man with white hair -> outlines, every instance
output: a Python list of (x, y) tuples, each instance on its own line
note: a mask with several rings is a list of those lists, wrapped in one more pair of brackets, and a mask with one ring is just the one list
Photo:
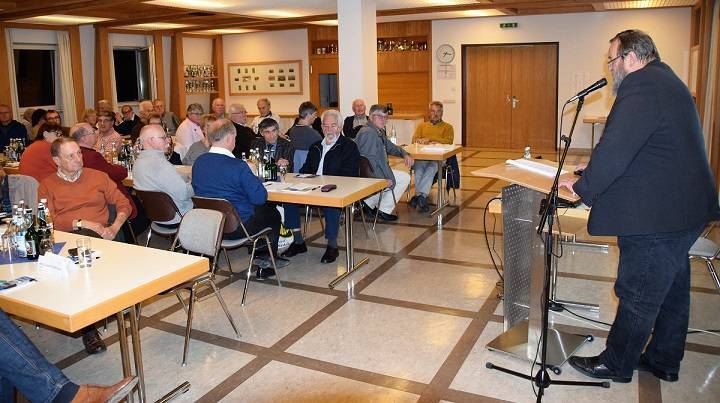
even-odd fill
[(346, 117), (343, 126), (343, 131), (344, 135), (354, 139), (361, 128), (367, 125), (368, 121), (368, 117), (366, 114), (366, 106), (364, 100), (360, 99), (355, 99), (352, 103), (352, 107), (353, 115)]
[(144, 100), (139, 103), (139, 109), (140, 121), (136, 123), (134, 127), (132, 128), (130, 136), (132, 141), (135, 142), (139, 136), (140, 131), (144, 126), (148, 124), (149, 118), (154, 111), (153, 103), (148, 100)]
[[(133, 167), (133, 184), (135, 189), (139, 190), (164, 192), (170, 196), (182, 214), (184, 214), (193, 207), (191, 198), (194, 194), (189, 178), (183, 178), (165, 156), (165, 152), (169, 146), (169, 137), (160, 125), (152, 124), (146, 126), (141, 130), (139, 138), (143, 148), (137, 158)], [(171, 221), (156, 223), (161, 226), (172, 228), (178, 227), (181, 217), (177, 214)]]
[(233, 153), (237, 158), (241, 158), (242, 154), (249, 155), (251, 144), (256, 135), (251, 128), (247, 127), (247, 112), (245, 107), (241, 104), (231, 104), (229, 110), (229, 116), (235, 127), (237, 133), (236, 140), (236, 144)]
[(160, 99), (155, 99), (153, 102), (153, 108), (155, 113), (160, 114), (162, 123), (166, 129), (169, 134), (174, 135), (180, 123), (179, 118), (172, 111), (166, 110), (164, 101)]
[(223, 98), (217, 98), (213, 99), (211, 106), (212, 113), (219, 119), (227, 118), (226, 117), (225, 102)]
[(175, 151), (183, 158), (191, 145), (198, 141), (202, 140), (204, 135), (200, 126), (201, 118), (204, 113), (202, 106), (197, 103), (193, 103), (187, 106), (187, 110), (186, 119), (178, 126), (175, 137)]
[(254, 118), (251, 125), (252, 128), (255, 133), (259, 133), (258, 128), (259, 124), (266, 118), (271, 118), (277, 122), (281, 132), (282, 127), (280, 117), (271, 111), (271, 104), (269, 98), (260, 98), (257, 102), (257, 107), (259, 115)]

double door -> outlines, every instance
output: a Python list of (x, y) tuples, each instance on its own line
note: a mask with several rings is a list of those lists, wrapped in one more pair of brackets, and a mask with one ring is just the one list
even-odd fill
[(534, 150), (554, 150), (556, 146), (557, 81), (558, 51), (557, 43), (543, 44), (511, 45), (471, 45), (463, 47), (463, 96), (464, 100), (463, 121), (463, 145), (474, 147), (520, 149), (529, 146)]

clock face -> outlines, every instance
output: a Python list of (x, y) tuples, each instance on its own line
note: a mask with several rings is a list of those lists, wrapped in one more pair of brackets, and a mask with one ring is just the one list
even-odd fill
[(436, 52), (436, 56), (439, 62), (444, 63), (449, 63), (453, 61), (455, 56), (455, 50), (451, 45), (447, 44), (443, 44), (438, 47)]

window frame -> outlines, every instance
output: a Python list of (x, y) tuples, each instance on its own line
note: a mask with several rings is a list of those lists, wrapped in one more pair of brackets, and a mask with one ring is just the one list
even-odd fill
[[(114, 84), (114, 89), (115, 100), (118, 105), (131, 104), (135, 105), (144, 100), (148, 99), (152, 99), (152, 79), (151, 75), (150, 46), (113, 46), (111, 53), (112, 57), (113, 75), (112, 80)], [(115, 64), (115, 50), (128, 51), (133, 51), (135, 54), (135, 67), (136, 75), (138, 78), (136, 85), (138, 99), (128, 100), (119, 100), (117, 91), (118, 87), (115, 71), (117, 67)], [(147, 76), (142, 78), (142, 64), (140, 56), (143, 52), (147, 52)], [(146, 89), (147, 94), (146, 98), (142, 95), (142, 89)]]
[[(62, 101), (61, 94), (62, 89), (58, 77), (59, 70), (58, 51), (58, 46), (54, 44), (24, 43), (13, 43), (12, 45), (13, 80), (15, 80), (15, 84), (16, 90), (14, 96), (14, 101), (17, 106), (18, 114), (22, 115), (26, 109), (31, 108), (37, 109), (40, 108), (47, 110), (53, 109), (59, 112), (63, 119), (63, 111), (60, 107)], [(52, 69), (53, 81), (55, 89), (55, 103), (50, 105), (43, 105), (21, 106), (20, 107), (18, 89), (20, 88), (20, 84), (17, 80), (17, 73), (15, 70), (15, 50), (49, 50), (53, 52), (53, 64)]]

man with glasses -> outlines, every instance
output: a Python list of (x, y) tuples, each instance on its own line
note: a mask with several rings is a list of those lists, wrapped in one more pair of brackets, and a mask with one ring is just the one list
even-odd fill
[(135, 114), (133, 108), (128, 105), (123, 105), (121, 108), (122, 119), (123, 119), (121, 123), (119, 123), (115, 126), (115, 130), (122, 135), (130, 135), (132, 130), (134, 126), (140, 122), (140, 117)]
[(231, 104), (229, 110), (230, 118), (234, 125), (237, 133), (236, 140), (236, 144), (233, 153), (236, 158), (241, 158), (243, 153), (248, 157), (251, 144), (256, 135), (251, 128), (247, 127), (247, 112), (245, 107), (241, 104)]
[(98, 152), (102, 152), (103, 150), (110, 151), (113, 146), (115, 147), (115, 151), (119, 151), (123, 142), (122, 136), (116, 131), (113, 123), (114, 121), (112, 112), (106, 111), (99, 111), (97, 117), (97, 137), (96, 142), (93, 148)]
[(680, 364), (684, 354), (689, 317), (690, 291), (690, 268), (688, 252), (708, 221), (720, 218), (717, 193), (709, 166), (696, 106), (687, 87), (663, 61), (652, 39), (642, 31), (628, 30), (619, 33), (609, 41), (608, 62), (613, 78), (613, 91), (617, 96), (608, 117), (604, 133), (580, 179), (562, 180), (560, 185), (580, 195), (584, 203), (592, 207), (587, 230), (591, 235), (617, 236), (620, 254), (615, 291), (619, 301), (616, 316), (606, 342), (606, 348), (600, 355), (591, 357), (571, 357), (569, 361), (574, 368), (587, 376), (625, 383), (631, 381), (635, 369), (651, 372), (664, 381), (677, 381)]
[(166, 129), (169, 134), (174, 135), (180, 123), (179, 118), (172, 111), (166, 110), (164, 101), (160, 99), (155, 99), (153, 102), (153, 108), (155, 113), (159, 114), (161, 118), (162, 124)]
[[(396, 204), (409, 185), (410, 177), (407, 172), (391, 169), (388, 160), (388, 154), (403, 158), (406, 167), (411, 167), (414, 162), (413, 158), (403, 149), (389, 141), (386, 135), (387, 110), (383, 105), (376, 104), (371, 106), (369, 114), (369, 123), (360, 130), (355, 138), (360, 154), (368, 159), (376, 178), (386, 179), (388, 187), (392, 193), (385, 191), (364, 200), (366, 210), (370, 214), (375, 215), (375, 208), (379, 209), (378, 217), (386, 221), (397, 221), (397, 216), (392, 214)], [(378, 206), (381, 194), (382, 198)]]
[[(139, 139), (143, 149), (139, 154), (133, 166), (133, 185), (135, 189), (146, 191), (159, 191), (168, 194), (183, 215), (194, 206), (191, 199), (194, 194), (189, 177), (184, 178), (166, 158), (165, 153), (169, 145), (169, 138), (161, 126), (156, 124), (151, 124), (146, 126), (141, 130)], [(182, 217), (177, 214), (171, 221), (161, 222), (155, 224), (169, 228), (177, 228)]]
[(178, 126), (175, 137), (175, 151), (183, 158), (191, 145), (198, 141), (202, 140), (203, 136), (204, 136), (200, 125), (202, 116), (204, 113), (202, 106), (197, 103), (192, 103), (187, 108), (186, 119)]

